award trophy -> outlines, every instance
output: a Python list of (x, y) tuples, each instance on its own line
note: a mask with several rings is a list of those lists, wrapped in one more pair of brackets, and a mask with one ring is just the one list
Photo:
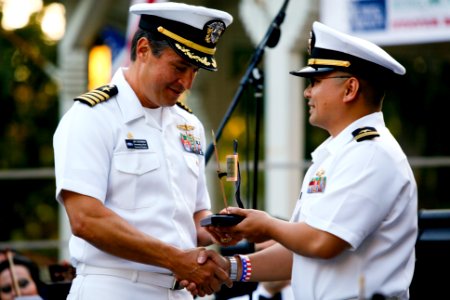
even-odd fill
[[(227, 176), (227, 181), (235, 182), (236, 191), (235, 192), (235, 199), (237, 203), (240, 208), (244, 208), (242, 202), (240, 198), (240, 173), (238, 157), (237, 150), (237, 142), (235, 139), (233, 145), (234, 150), (234, 154), (230, 155), (227, 155), (227, 172), (221, 172), (220, 168), (214, 131), (212, 131), (213, 139), (214, 151), (217, 163), (217, 171), (220, 183), (223, 198), (226, 210), (228, 206), (228, 201), (227, 201), (223, 183), (220, 179), (224, 176)], [(208, 216), (200, 221), (200, 226), (233, 226), (237, 224), (242, 221), (243, 217), (235, 214), (223, 213), (225, 214), (213, 214)]]

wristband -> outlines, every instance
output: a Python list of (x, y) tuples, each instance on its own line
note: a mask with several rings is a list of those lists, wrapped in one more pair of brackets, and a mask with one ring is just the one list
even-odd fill
[(227, 257), (230, 262), (230, 272), (229, 276), (230, 280), (235, 281), (237, 280), (237, 269), (238, 271), (237, 261), (235, 257)]
[(245, 255), (239, 255), (240, 259), (241, 259), (242, 269), (242, 275), (240, 279), (241, 282), (245, 282), (249, 281), (251, 276), (252, 270), (251, 262), (249, 257)]

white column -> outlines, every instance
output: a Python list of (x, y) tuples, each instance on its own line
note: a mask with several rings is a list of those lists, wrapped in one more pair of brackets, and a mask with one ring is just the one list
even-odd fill
[[(264, 59), (265, 93), (264, 122), (265, 144), (265, 161), (264, 165), (265, 179), (265, 210), (274, 216), (289, 219), (299, 194), (304, 168), (304, 133), (305, 101), (303, 95), (303, 79), (289, 74), (290, 71), (300, 68), (304, 63), (303, 54), (306, 48), (311, 23), (318, 18), (318, 9), (320, 1), (314, 0), (289, 0), (285, 14), (285, 19), (281, 26), (281, 39), (274, 49), (266, 48)], [(255, 45), (259, 44), (285, 0), (240, 0), (240, 15), (245, 28)]]
[(289, 74), (294, 66), (299, 66), (301, 57), (281, 45), (276, 48), (267, 52), (265, 66), (266, 93), (264, 129), (265, 133), (265, 203), (266, 211), (275, 216), (289, 219), (297, 198), (301, 182), (302, 170), (300, 165), (303, 160), (304, 128), (304, 102), (301, 93), (301, 86), (302, 80)]

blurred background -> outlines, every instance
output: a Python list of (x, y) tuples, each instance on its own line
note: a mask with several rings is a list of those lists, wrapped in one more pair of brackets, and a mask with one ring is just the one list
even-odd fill
[[(327, 133), (308, 124), (303, 79), (289, 75), (289, 71), (305, 66), (307, 41), (312, 22), (318, 20), (335, 28), (370, 40), (380, 45), (406, 67), (407, 74), (393, 83), (384, 104), (385, 122), (402, 146), (410, 161), (418, 184), (420, 210), (450, 210), (450, 197), (446, 186), (450, 178), (450, 141), (449, 137), (450, 85), (450, 1), (440, 0), (242, 0), (219, 1), (209, 0), (186, 0), (185, 3), (207, 6), (227, 11), (234, 16), (234, 23), (228, 28), (219, 45), (217, 55), (219, 72), (200, 72), (193, 88), (183, 100), (204, 123), (208, 142), (212, 141), (211, 130), (224, 129), (217, 142), (220, 168), (226, 170), (226, 155), (233, 153), (233, 140), (237, 140), (242, 181), (240, 193), (246, 207), (262, 209), (287, 220), (299, 193), (303, 175), (310, 162), (310, 152), (327, 137)], [(69, 233), (66, 217), (55, 200), (52, 137), (60, 117), (70, 106), (76, 96), (108, 82), (112, 72), (128, 63), (127, 41), (136, 26), (136, 19), (130, 18), (128, 8), (133, 3), (147, 1), (119, 0), (0, 0), (0, 232), (0, 248), (14, 248), (32, 257), (42, 266), (57, 263), (68, 258), (66, 246)], [(207, 165), (209, 188), (213, 201), (213, 211), (219, 211), (224, 205), (216, 172), (217, 162), (213, 154)], [(287, 4), (285, 16), (280, 26), (281, 37), (272, 47), (258, 48), (276, 16), (280, 16), (281, 4)], [(234, 204), (235, 184), (224, 181), (229, 206)], [(256, 49), (262, 50), (260, 59), (256, 60)]]

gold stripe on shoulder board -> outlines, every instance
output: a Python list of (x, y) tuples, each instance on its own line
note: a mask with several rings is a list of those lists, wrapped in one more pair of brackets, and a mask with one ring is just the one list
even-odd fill
[(364, 127), (354, 130), (352, 133), (353, 136), (356, 141), (359, 142), (366, 140), (375, 138), (380, 136), (376, 129), (372, 127)]
[(115, 85), (111, 84), (107, 84), (109, 85), (104, 85), (97, 88), (79, 96), (75, 98), (74, 97), (74, 101), (79, 101), (88, 105), (92, 107), (93, 106), (101, 102), (103, 102), (109, 99), (115, 95), (118, 94), (118, 89)]

